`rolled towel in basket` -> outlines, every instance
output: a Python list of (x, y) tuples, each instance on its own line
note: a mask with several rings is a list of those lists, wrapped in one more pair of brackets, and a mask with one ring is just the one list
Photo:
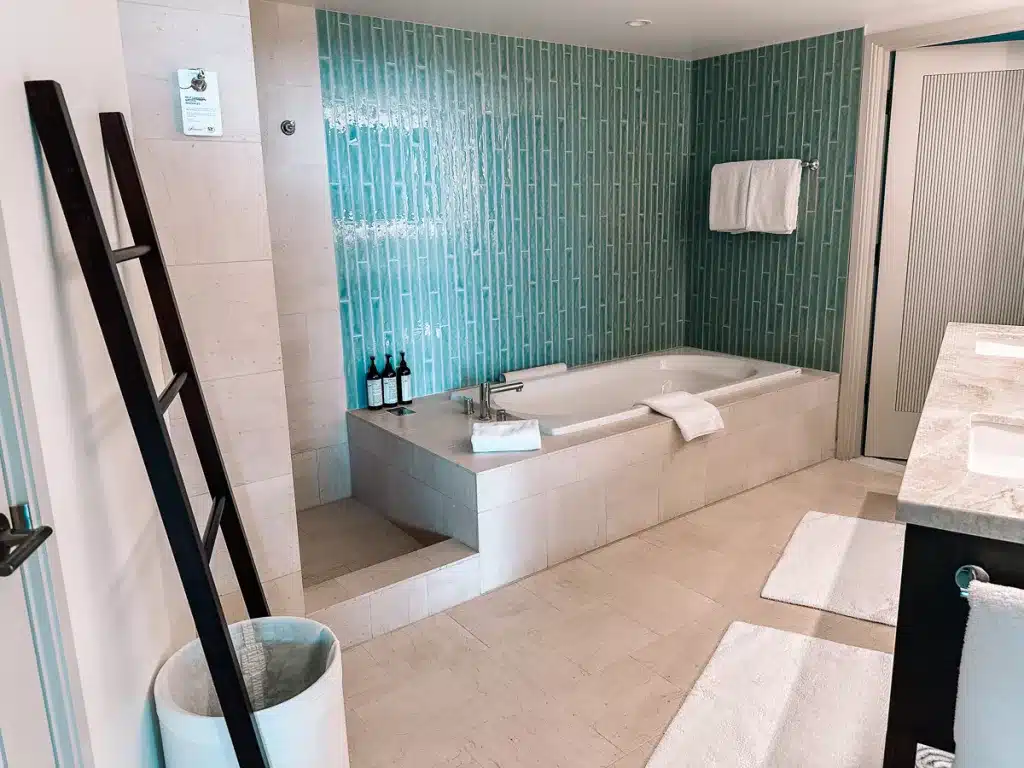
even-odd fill
[(529, 420), (483, 423), (478, 422), (473, 424), (471, 443), (474, 452), (495, 452), (540, 450), (541, 446), (541, 437), (539, 427), (539, 422), (535, 419)]

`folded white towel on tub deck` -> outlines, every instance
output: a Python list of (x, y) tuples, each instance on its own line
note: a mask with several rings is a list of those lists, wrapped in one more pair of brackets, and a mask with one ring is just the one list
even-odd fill
[(750, 161), (717, 164), (713, 166), (711, 176), (709, 210), (709, 225), (711, 230), (737, 234), (748, 230), (748, 210), (752, 165)]
[(970, 607), (961, 660), (957, 696), (954, 729), (956, 747), (955, 768), (1018, 768), (1024, 760), (1024, 625), (1024, 590), (975, 581), (969, 587), (968, 599)]
[(718, 408), (699, 397), (684, 391), (656, 395), (641, 401), (642, 404), (661, 414), (671, 418), (675, 421), (683, 437), (687, 441), (724, 429), (724, 423)]
[(540, 450), (541, 446), (541, 438), (538, 419), (483, 423), (477, 422), (473, 424), (471, 443), (474, 452), (495, 452)]
[(797, 229), (802, 165), (800, 159), (782, 159), (778, 160), (753, 161), (749, 185), (749, 201), (746, 226), (747, 231), (777, 234), (791, 234)]

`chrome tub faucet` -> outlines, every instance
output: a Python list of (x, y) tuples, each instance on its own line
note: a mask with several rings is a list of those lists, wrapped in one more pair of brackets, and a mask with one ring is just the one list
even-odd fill
[(491, 395), (511, 391), (521, 392), (524, 386), (522, 382), (511, 382), (501, 383), (481, 382), (479, 392), (480, 412), (477, 418), (482, 421), (491, 421), (493, 417), (491, 403)]

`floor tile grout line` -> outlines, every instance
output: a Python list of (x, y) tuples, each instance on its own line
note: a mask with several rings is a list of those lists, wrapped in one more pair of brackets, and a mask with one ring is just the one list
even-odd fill
[(450, 614), (453, 609), (449, 609), (441, 614), (449, 617), (465, 631), (475, 639), (489, 649), (496, 647), (488, 643), (467, 627), (455, 617)]

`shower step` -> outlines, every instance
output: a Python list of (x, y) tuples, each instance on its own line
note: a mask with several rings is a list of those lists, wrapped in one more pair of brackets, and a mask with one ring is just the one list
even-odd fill
[(343, 648), (353, 646), (439, 613), (480, 595), (479, 553), (453, 538), (304, 589), (307, 616), (330, 627), (338, 637)]

